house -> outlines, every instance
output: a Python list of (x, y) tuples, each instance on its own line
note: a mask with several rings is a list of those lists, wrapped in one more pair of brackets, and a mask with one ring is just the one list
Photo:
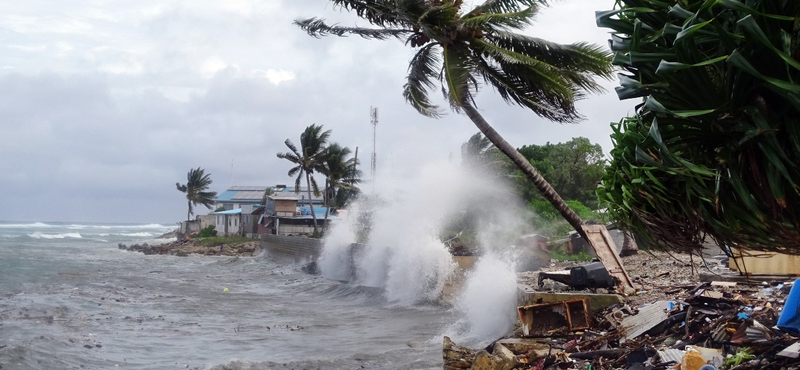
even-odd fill
[(255, 233), (256, 229), (255, 217), (253, 213), (255, 207), (251, 204), (242, 204), (241, 208), (219, 211), (211, 213), (215, 216), (215, 222), (214, 226), (218, 236), (242, 236)]
[[(313, 233), (313, 217), (310, 206), (302, 205), (303, 198), (296, 197), (294, 193), (278, 192), (268, 197), (267, 201), (265, 205), (256, 209), (253, 213), (256, 218), (256, 234), (293, 235)], [(320, 228), (325, 225), (325, 214), (328, 209), (320, 204), (314, 206), (314, 214), (317, 218), (317, 224)], [(336, 216), (328, 214), (328, 223), (336, 218)]]
[(276, 197), (291, 198), (297, 198), (297, 204), (307, 206), (312, 203), (316, 206), (323, 206), (324, 202), (322, 195), (317, 196), (312, 193), (310, 202), (309, 203), (307, 187), (300, 187), (299, 192), (295, 192), (295, 188), (284, 185), (276, 185), (274, 186), (233, 186), (218, 195), (215, 199), (215, 209), (232, 210), (240, 208), (244, 205), (251, 205), (256, 207), (262, 203), (265, 191), (269, 188), (272, 188), (272, 195)]

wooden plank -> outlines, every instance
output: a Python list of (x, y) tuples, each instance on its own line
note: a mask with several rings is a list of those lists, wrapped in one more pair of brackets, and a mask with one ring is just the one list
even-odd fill
[(603, 264), (610, 274), (618, 279), (621, 285), (622, 291), (634, 289), (633, 283), (624, 268), (622, 262), (617, 253), (616, 245), (604, 225), (583, 225), (583, 229), (589, 239), (588, 242), (594, 250), (598, 258)]
[(753, 275), (800, 275), (800, 256), (763, 252), (752, 252), (750, 253), (737, 250), (733, 250), (734, 258), (730, 258), (729, 267), (734, 270), (742, 270), (739, 272)]

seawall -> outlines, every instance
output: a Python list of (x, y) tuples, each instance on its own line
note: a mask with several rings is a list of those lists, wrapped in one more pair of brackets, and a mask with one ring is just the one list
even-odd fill
[(308, 262), (316, 260), (322, 251), (323, 241), (319, 239), (289, 236), (271, 235), (258, 235), (259, 246), (265, 255), (282, 262)]

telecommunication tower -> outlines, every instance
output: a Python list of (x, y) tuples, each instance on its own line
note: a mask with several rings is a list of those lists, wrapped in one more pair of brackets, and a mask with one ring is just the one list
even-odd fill
[(376, 165), (377, 161), (376, 146), (376, 132), (378, 121), (378, 108), (374, 107), (371, 107), (370, 110), (371, 123), (373, 127), (373, 144), (371, 160), (371, 174), (373, 190), (374, 191), (376, 175)]

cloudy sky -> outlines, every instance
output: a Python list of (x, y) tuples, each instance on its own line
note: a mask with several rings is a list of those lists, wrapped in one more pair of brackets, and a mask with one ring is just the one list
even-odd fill
[[(286, 173), (290, 165), (275, 157), (288, 137), (297, 143), (300, 131), (314, 122), (333, 130), (332, 140), (352, 148), (359, 147), (359, 157), (367, 159), (372, 146), (369, 106), (379, 107), (378, 145), (378, 169), (413, 175), (416, 168), (432, 159), (458, 158), (460, 144), (477, 131), (466, 117), (453, 114), (438, 120), (422, 117), (403, 101), (401, 91), (411, 50), (397, 40), (377, 41), (354, 37), (313, 39), (291, 24), (294, 18), (320, 16), (346, 24), (367, 25), (353, 16), (334, 9), (324, 0), (5, 0), (0, 20), (0, 188), (3, 192), (0, 221), (176, 222), (186, 215), (185, 197), (175, 189), (175, 182), (184, 182), (188, 169), (201, 166), (213, 175), (213, 190), (222, 191), (228, 186), (291, 183)], [(504, 104), (489, 88), (480, 93), (477, 103), (487, 119), (515, 146), (563, 141), (582, 135), (610, 150), (609, 123), (631, 113), (634, 101), (619, 102), (612, 90), (617, 81), (607, 81), (608, 92), (580, 102), (579, 110), (588, 119), (576, 125), (561, 125), (545, 121), (520, 108)], [(607, 32), (594, 26), (594, 11), (612, 8), (613, 0), (564, 0), (541, 12), (537, 24), (524, 32), (559, 42), (589, 41), (606, 45)]]

